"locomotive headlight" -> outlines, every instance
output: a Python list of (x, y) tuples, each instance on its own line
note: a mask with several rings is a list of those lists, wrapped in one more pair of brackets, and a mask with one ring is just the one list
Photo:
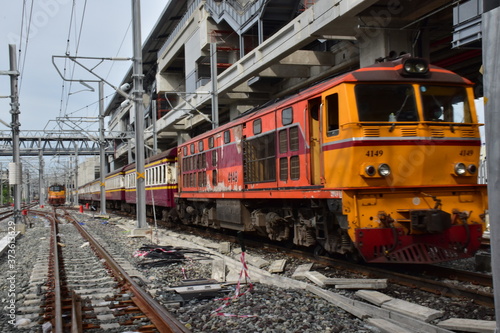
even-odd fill
[(427, 67), (424, 63), (416, 63), (415, 66), (415, 71), (418, 73), (422, 73), (426, 72), (428, 68)]
[(388, 164), (383, 163), (381, 164), (380, 164), (378, 168), (378, 172), (381, 176), (386, 177), (390, 175), (391, 174), (391, 170)]
[(370, 165), (365, 168), (365, 172), (369, 177), (370, 175), (370, 177), (375, 175), (376, 171), (375, 167), (371, 165)]
[(466, 167), (464, 163), (456, 163), (454, 169), (456, 174), (460, 176), (461, 176), (465, 175), (466, 171)]
[(471, 174), (475, 174), (477, 170), (477, 169), (476, 165), (472, 164), (471, 164), (467, 166), (467, 171)]
[(409, 58), (404, 61), (402, 74), (405, 75), (416, 75), (418, 76), (427, 74), (429, 70), (429, 67), (427, 61), (423, 59), (417, 58)]

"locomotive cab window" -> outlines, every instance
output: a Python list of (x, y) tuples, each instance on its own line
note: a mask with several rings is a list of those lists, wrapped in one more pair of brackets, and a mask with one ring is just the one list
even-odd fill
[(471, 123), (472, 120), (470, 108), (467, 97), (466, 90), (464, 87), (441, 86), (420, 86), (420, 92), (422, 100), (424, 119), (426, 121), (430, 121), (464, 123)]
[(282, 111), (282, 125), (286, 126), (287, 125), (291, 124), (293, 121), (293, 110), (291, 107), (283, 110)]
[(228, 130), (224, 132), (224, 143), (226, 144), (231, 142), (231, 138), (230, 131)]
[(326, 97), (326, 101), (327, 131), (327, 137), (339, 135), (339, 101), (338, 94), (333, 94)]
[(253, 134), (256, 135), (261, 133), (262, 131), (262, 123), (261, 119), (258, 119), (253, 122)]
[(406, 84), (360, 84), (355, 87), (356, 100), (360, 122), (411, 122), (418, 121), (418, 116), (414, 91), (413, 86)]

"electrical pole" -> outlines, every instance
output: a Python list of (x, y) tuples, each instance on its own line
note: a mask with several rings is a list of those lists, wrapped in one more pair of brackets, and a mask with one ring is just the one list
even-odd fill
[(217, 78), (217, 49), (216, 44), (215, 37), (211, 37), (214, 39), (210, 44), (210, 52), (211, 72), (211, 76), (212, 98), (212, 128), (214, 129), (219, 126), (218, 97)]
[(146, 215), (145, 175), (144, 136), (144, 115), (143, 94), (144, 94), (143, 85), (142, 51), (140, 9), (140, 0), (132, 0), (133, 41), (133, 89), (132, 93), (135, 111), (135, 135), (136, 141), (135, 145), (136, 155), (136, 196), (137, 200), (136, 205), (136, 216), (137, 220), (136, 229), (143, 229), (147, 228)]
[(18, 81), (19, 72), (17, 71), (16, 48), (15, 44), (9, 44), (10, 65), (11, 89), (11, 101), (12, 127), (13, 161), (9, 168), (10, 170), (9, 175), (13, 174), (10, 178), (11, 182), (14, 186), (14, 223), (17, 224), (21, 221), (20, 211), (21, 205), (22, 166), (20, 160), (20, 141), (19, 137), (20, 127), (19, 116), (20, 112), (19, 108)]
[(490, 239), (493, 282), (496, 322), (496, 333), (500, 333), (500, 234), (499, 225), (500, 213), (498, 187), (500, 184), (500, 169), (499, 165), (500, 159), (499, 141), (497, 132), (500, 125), (500, 97), (498, 93), (500, 86), (498, 80), (500, 73), (500, 66), (498, 62), (500, 55), (500, 33), (499, 29), (500, 15), (500, 1), (483, 1), (482, 28), (483, 62), (483, 74), (485, 110), (486, 140), (487, 158), (489, 215), (490, 225)]
[(100, 209), (101, 207), (100, 215), (106, 215), (106, 193), (105, 182), (106, 172), (105, 168), (106, 164), (105, 157), (105, 144), (106, 142), (104, 138), (104, 82), (100, 80), (98, 84), (99, 96), (99, 131), (100, 135), (99, 139), (100, 155)]
[[(42, 206), (45, 204), (44, 189), (43, 185), (44, 181), (43, 180), (44, 166), (43, 153), (42, 149), (40, 149), (39, 152), (39, 205)], [(41, 147), (41, 143), (40, 146)]]

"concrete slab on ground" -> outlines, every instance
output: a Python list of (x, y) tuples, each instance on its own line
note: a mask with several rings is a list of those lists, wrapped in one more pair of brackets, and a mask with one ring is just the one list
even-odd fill
[(383, 308), (394, 312), (398, 312), (417, 319), (421, 320), (425, 322), (429, 322), (442, 316), (443, 312), (426, 307), (413, 303), (398, 299), (393, 299), (389, 301), (382, 304), (381, 308)]
[(309, 271), (304, 273), (304, 276), (311, 281), (317, 285), (321, 287), (325, 287), (326, 285), (325, 286), (324, 280), (328, 278), (319, 272), (315, 271)]
[(370, 290), (359, 290), (354, 294), (357, 296), (369, 302), (378, 306), (380, 306), (385, 303), (393, 299), (393, 298), (389, 296), (379, 292)]
[(308, 263), (310, 264), (303, 264), (298, 266), (292, 275), (292, 278), (302, 280), (306, 280), (307, 278), (305, 275), (305, 273), (310, 271), (312, 269), (313, 265), (313, 263)]
[(281, 260), (276, 260), (272, 262), (268, 270), (271, 273), (282, 273), (284, 270), (286, 263), (286, 259), (279, 259)]
[(147, 237), (151, 235), (152, 231), (150, 228), (135, 228), (130, 230), (130, 235), (127, 236), (129, 237)]
[(211, 278), (217, 281), (224, 282), (226, 281), (226, 277), (225, 270), (226, 272), (224, 260), (222, 259), (216, 259), (212, 261), (212, 271)]
[(452, 330), (467, 332), (484, 333), (494, 333), (496, 329), (496, 321), (477, 320), (457, 318), (452, 318), (445, 320), (438, 323), (437, 326)]
[(389, 321), (379, 318), (369, 318), (366, 320), (368, 324), (372, 325), (378, 328), (381, 333), (415, 333), (415, 331), (406, 329)]

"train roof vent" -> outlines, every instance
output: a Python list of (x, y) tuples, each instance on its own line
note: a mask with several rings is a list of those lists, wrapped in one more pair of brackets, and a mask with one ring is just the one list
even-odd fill
[(406, 137), (413, 137), (417, 136), (417, 131), (416, 127), (412, 128), (404, 127), (402, 128), (401, 129), (401, 136)]
[(431, 129), (431, 137), (444, 137), (444, 130), (440, 129)]
[(367, 137), (379, 137), (380, 135), (380, 130), (377, 128), (365, 128), (363, 129), (364, 133), (364, 136)]
[(474, 130), (472, 129), (462, 129), (461, 132), (461, 136), (464, 137), (468, 138), (472, 138), (476, 137), (476, 134)]

